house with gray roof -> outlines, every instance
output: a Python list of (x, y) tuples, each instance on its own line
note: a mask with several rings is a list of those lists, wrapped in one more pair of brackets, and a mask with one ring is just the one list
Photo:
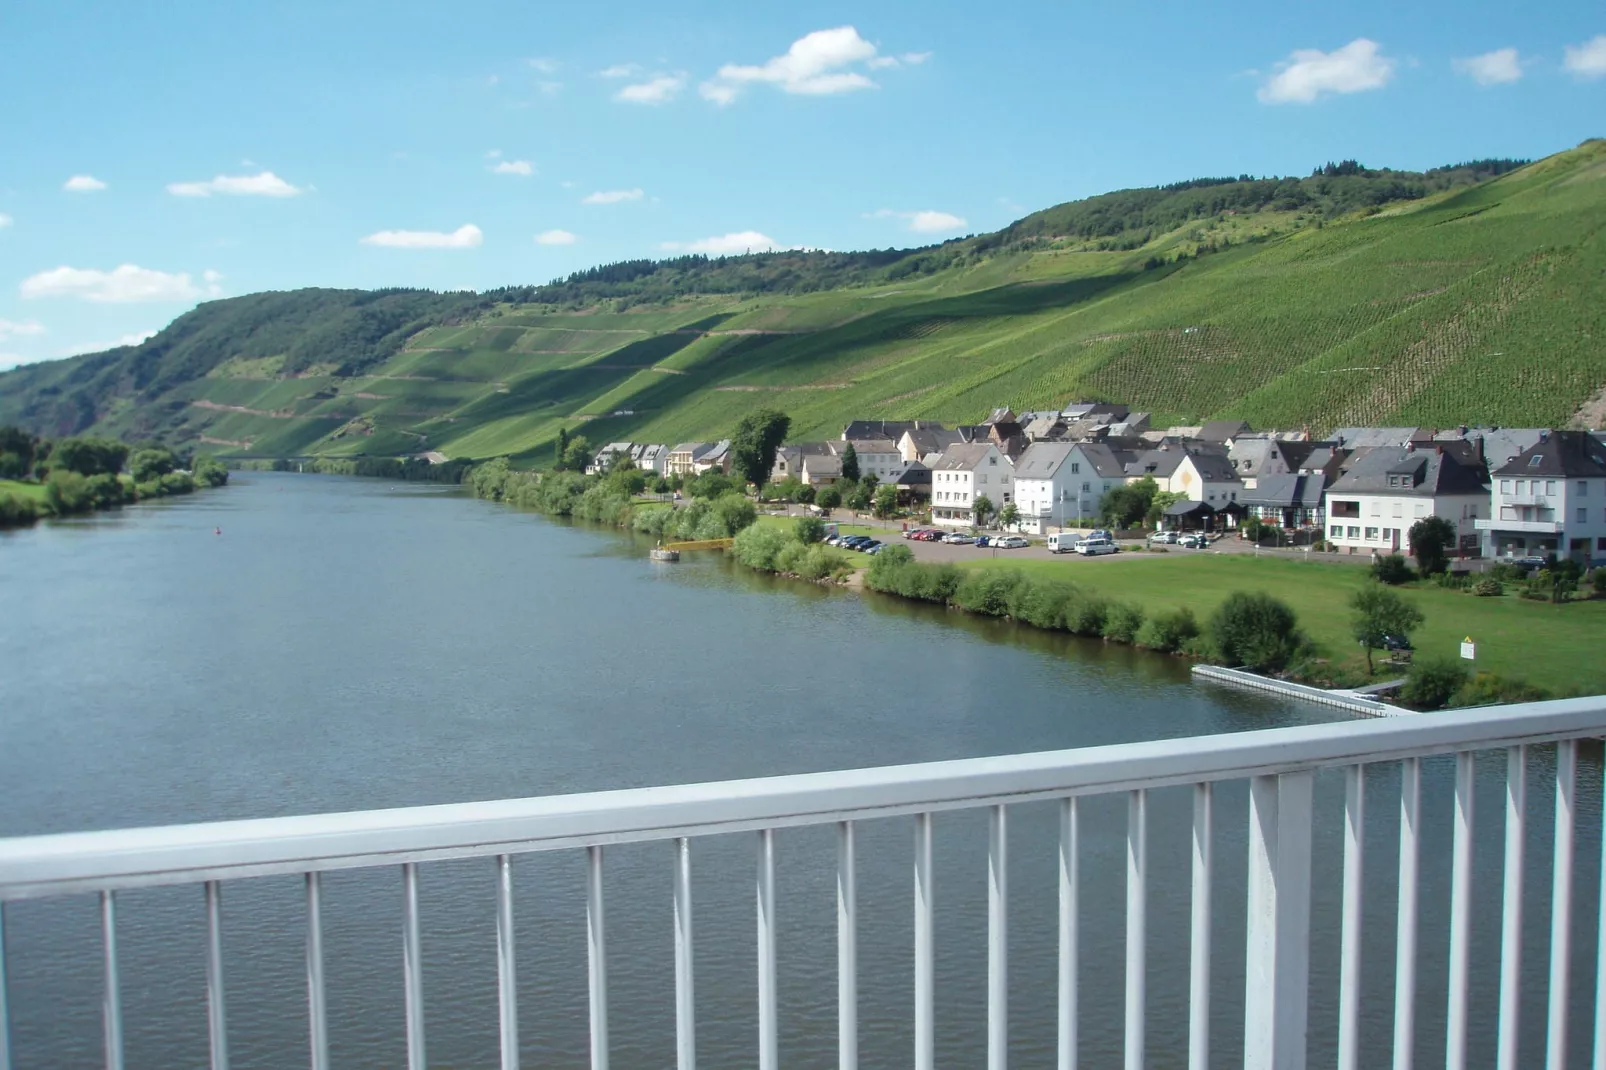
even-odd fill
[(1246, 489), (1238, 500), (1248, 514), (1285, 529), (1314, 529), (1320, 533), (1325, 524), (1326, 478), (1320, 471), (1312, 474), (1286, 473), (1261, 476), (1253, 488)]
[(977, 522), (973, 504), (984, 495), (998, 511), (1013, 500), (1013, 465), (1009, 457), (990, 441), (954, 445), (932, 464), (932, 521), (939, 525), (955, 527), (971, 526)]
[(1126, 481), (1125, 458), (1102, 443), (1080, 442), (1041, 442), (1031, 444), (1016, 461), (1014, 473), (1015, 499), (1020, 516), (1020, 529), (1041, 534), (1051, 529), (1087, 524), (1097, 515), (1103, 495)]
[(1237, 501), (1246, 488), (1236, 472), (1225, 447), (1199, 444), (1191, 446), (1163, 444), (1138, 455), (1125, 466), (1127, 482), (1135, 482), (1146, 477), (1154, 479), (1161, 491), (1179, 494), (1191, 500), (1205, 502), (1218, 511)]
[(1540, 440), (1492, 471), (1489, 516), (1476, 522), (1482, 551), (1488, 557), (1568, 557), (1586, 566), (1606, 564), (1606, 444), (1585, 431), (1544, 431)]
[(1338, 549), (1349, 552), (1408, 553), (1408, 531), (1416, 521), (1429, 516), (1443, 517), (1456, 529), (1459, 548), (1475, 552), (1478, 545), (1476, 519), (1487, 519), (1490, 506), (1487, 471), (1480, 463), (1467, 464), (1451, 451), (1413, 442), (1402, 447), (1374, 448), (1357, 458), (1345, 473), (1328, 487), (1326, 507), (1327, 538)]

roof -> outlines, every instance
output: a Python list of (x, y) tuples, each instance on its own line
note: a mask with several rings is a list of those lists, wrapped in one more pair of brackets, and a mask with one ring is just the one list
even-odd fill
[(1244, 421), (1234, 420), (1218, 420), (1208, 422), (1200, 428), (1197, 437), (1204, 441), (1224, 443), (1238, 435), (1251, 431), (1250, 425)]
[(1216, 512), (1215, 508), (1205, 502), (1188, 499), (1182, 499), (1168, 505), (1164, 510), (1164, 514), (1168, 516), (1186, 516), (1200, 513), (1207, 514), (1212, 514)]
[(954, 471), (970, 471), (978, 467), (989, 454), (997, 449), (991, 442), (957, 444), (948, 448), (932, 467), (933, 470)]
[(1230, 459), (1226, 453), (1207, 449), (1186, 449), (1185, 454), (1191, 461), (1203, 480), (1213, 483), (1226, 482), (1238, 482), (1239, 478)]
[[(1486, 473), (1482, 466), (1463, 464), (1452, 455), (1427, 448), (1374, 448), (1357, 459), (1349, 469), (1328, 488), (1330, 494), (1383, 494), (1425, 497), (1459, 494), (1487, 494)], [(1390, 477), (1410, 477), (1404, 485), (1391, 485)]]
[(702, 442), (686, 442), (675, 445), (670, 453), (690, 453), (695, 457), (698, 451), (707, 448), (710, 444)]
[(694, 454), (694, 460), (701, 461), (707, 460), (711, 461), (721, 459), (728, 453), (731, 445), (731, 440), (725, 439), (712, 445), (705, 451)]
[(905, 431), (900, 440), (908, 438), (918, 454), (923, 456), (929, 453), (940, 452), (946, 447), (964, 441), (961, 431), (936, 428)]
[(1432, 437), (1431, 430), (1419, 427), (1387, 427), (1383, 428), (1352, 427), (1336, 429), (1331, 437), (1337, 444), (1350, 448), (1401, 447), (1412, 441), (1429, 441)]
[(1282, 474), (1260, 477), (1255, 488), (1239, 493), (1238, 501), (1245, 505), (1254, 505), (1288, 507), (1299, 506), (1311, 509), (1320, 507), (1326, 487), (1324, 475), (1318, 472), (1314, 474)]
[(840, 458), (830, 455), (815, 455), (811, 454), (805, 456), (802, 463), (802, 468), (809, 473), (817, 476), (826, 475), (840, 475), (842, 467)]
[(1015, 474), (1017, 479), (1047, 479), (1052, 477), (1076, 448), (1076, 444), (1061, 442), (1035, 442), (1026, 449), (1015, 462)]
[(857, 438), (847, 440), (847, 444), (852, 445), (857, 453), (895, 453), (899, 451), (895, 441), (887, 438)]
[(1125, 466), (1125, 474), (1129, 476), (1151, 475), (1160, 478), (1170, 478), (1186, 459), (1190, 460), (1205, 482), (1238, 482), (1238, 477), (1228, 453), (1216, 446), (1189, 447), (1169, 446), (1145, 451)]
[(983, 423), (986, 427), (1004, 423), (1010, 424), (1017, 423), (1017, 418), (1011, 408), (1007, 407), (995, 408)]
[(888, 438), (896, 440), (907, 430), (941, 430), (943, 425), (937, 422), (917, 420), (910, 421), (862, 420), (853, 420), (845, 427), (841, 438), (845, 440), (868, 438)]
[(1494, 473), (1499, 476), (1596, 477), (1606, 476), (1606, 447), (1594, 436), (1582, 431), (1554, 431), (1531, 447), (1518, 454)]
[(1077, 446), (1093, 468), (1094, 474), (1106, 478), (1125, 478), (1127, 464), (1136, 458), (1134, 453), (1117, 449), (1103, 443), (1082, 443)]
[(891, 483), (898, 486), (921, 486), (930, 485), (932, 481), (931, 469), (919, 461), (910, 461), (901, 472), (891, 478)]

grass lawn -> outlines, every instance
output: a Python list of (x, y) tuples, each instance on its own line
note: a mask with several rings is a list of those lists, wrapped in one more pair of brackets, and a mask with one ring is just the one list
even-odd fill
[(41, 484), (7, 480), (0, 480), (0, 493), (9, 493), (18, 497), (42, 503), (45, 497), (45, 487)]
[[(1022, 560), (1008, 563), (986, 559), (961, 564), (967, 568), (999, 567), (1064, 578), (1114, 598), (1130, 600), (1150, 610), (1187, 606), (1203, 621), (1233, 590), (1264, 591), (1284, 600), (1296, 611), (1301, 627), (1336, 659), (1364, 670), (1364, 660), (1349, 635), (1348, 597), (1369, 578), (1364, 568), (1238, 555), (1134, 555), (1095, 561)], [(1606, 660), (1600, 656), (1606, 635), (1606, 599), (1558, 605), (1518, 599), (1511, 594), (1498, 598), (1477, 598), (1460, 591), (1406, 585), (1398, 590), (1421, 610), (1426, 621), (1413, 638), (1418, 656), (1457, 657), (1460, 640), (1470, 635), (1477, 644), (1476, 669), (1524, 679), (1552, 693), (1606, 693)]]

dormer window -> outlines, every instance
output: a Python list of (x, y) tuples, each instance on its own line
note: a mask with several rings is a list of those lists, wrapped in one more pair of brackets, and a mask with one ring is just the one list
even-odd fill
[(1537, 467), (1543, 462), (1543, 454), (1537, 454), (1531, 457), (1529, 464), (1530, 467)]

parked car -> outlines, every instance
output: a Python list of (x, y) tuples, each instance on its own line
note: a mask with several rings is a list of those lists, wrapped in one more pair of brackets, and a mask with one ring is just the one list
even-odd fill
[(1207, 547), (1207, 539), (1203, 534), (1197, 533), (1188, 533), (1180, 536), (1177, 541), (1176, 545), (1183, 548), (1188, 548), (1201, 549)]
[(996, 539), (993, 543), (994, 547), (1006, 549), (1016, 549), (1025, 548), (1030, 545), (1028, 540), (1023, 537), (1015, 535), (1009, 535)]
[(1396, 652), (1405, 651), (1410, 651), (1414, 649), (1408, 637), (1400, 635), (1385, 634), (1382, 641), (1383, 649)]
[(1152, 543), (1173, 545), (1178, 543), (1179, 535), (1175, 530), (1163, 530), (1154, 532), (1148, 539)]
[(943, 537), (941, 541), (947, 544), (966, 545), (973, 543), (975, 541), (973, 537), (967, 534), (960, 532), (953, 532)]
[(1108, 529), (1094, 529), (1089, 536), (1090, 539), (1100, 539), (1114, 543), (1114, 536)]
[(1076, 548), (1076, 552), (1084, 556), (1094, 556), (1118, 553), (1118, 547), (1112, 540), (1091, 538), (1081, 542)]
[(908, 530), (903, 533), (903, 537), (907, 540), (920, 540), (924, 535), (927, 529), (917, 528)]
[(1082, 536), (1078, 533), (1056, 533), (1048, 536), (1047, 547), (1051, 553), (1060, 553), (1073, 552), (1082, 540)]
[(975, 538), (973, 546), (981, 547), (988, 547), (992, 541), (992, 537), (985, 535), (980, 535)]
[(940, 542), (946, 534), (940, 530), (932, 529), (925, 533), (922, 537), (922, 541)]
[(883, 543), (879, 540), (868, 538), (854, 548), (861, 552), (873, 552), (882, 547)]
[(1549, 559), (1541, 555), (1530, 555), (1512, 559), (1512, 565), (1525, 570), (1532, 570), (1545, 568), (1549, 566)]

